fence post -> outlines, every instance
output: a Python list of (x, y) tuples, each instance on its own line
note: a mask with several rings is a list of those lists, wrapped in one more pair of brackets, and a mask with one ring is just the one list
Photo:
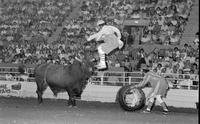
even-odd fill
[(130, 86), (131, 82), (131, 76), (129, 76), (129, 80), (128, 83)]
[(124, 87), (126, 82), (125, 81), (126, 77), (126, 73), (124, 71), (123, 74), (123, 85)]
[(101, 75), (101, 80), (100, 85), (104, 85), (103, 84), (104, 75)]
[(188, 90), (191, 90), (191, 80), (189, 78), (188, 82), (189, 80), (188, 86)]

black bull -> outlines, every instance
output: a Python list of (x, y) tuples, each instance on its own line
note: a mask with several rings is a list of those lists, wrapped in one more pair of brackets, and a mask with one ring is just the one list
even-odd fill
[(65, 65), (47, 64), (42, 64), (36, 67), (35, 70), (35, 79), (37, 86), (37, 90), (36, 92), (38, 96), (38, 102), (41, 103), (43, 102), (42, 96), (48, 85), (54, 94), (54, 96), (57, 96), (57, 92), (58, 93), (62, 91), (67, 91), (69, 97), (68, 104), (70, 106), (76, 106), (76, 98), (81, 96), (82, 93), (87, 84), (87, 81), (90, 77), (93, 71), (92, 62), (87, 61), (85, 62), (81, 62), (77, 60), (75, 60), (75, 62), (73, 64), (64, 66)]

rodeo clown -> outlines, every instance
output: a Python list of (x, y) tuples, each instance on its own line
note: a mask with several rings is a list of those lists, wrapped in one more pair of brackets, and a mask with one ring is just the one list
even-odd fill
[[(144, 71), (145, 70), (146, 72), (146, 73), (142, 82), (141, 82), (137, 85), (134, 87), (139, 88), (144, 88), (149, 81), (150, 85), (152, 88), (148, 95), (147, 96), (147, 104), (148, 102), (146, 110), (142, 111), (145, 113), (150, 113), (153, 105), (154, 105), (156, 99), (162, 107), (163, 108), (163, 112), (161, 113), (166, 114), (168, 114), (168, 109), (166, 104), (163, 100), (163, 98), (166, 98), (167, 93), (169, 89), (169, 85), (167, 80), (162, 76), (158, 75), (155, 71), (151, 71), (147, 70), (148, 69), (143, 69), (143, 73)], [(171, 88), (171, 85), (170, 86)]]
[(105, 55), (109, 54), (112, 51), (117, 48), (121, 49), (123, 46), (123, 42), (119, 39), (121, 39), (121, 34), (119, 29), (115, 27), (110, 25), (106, 25), (106, 24), (103, 20), (99, 20), (97, 23), (97, 30), (99, 30), (99, 32), (95, 34), (94, 34), (87, 38), (87, 41), (90, 41), (94, 39), (97, 41), (104, 41), (104, 43), (100, 44), (97, 48), (99, 55), (100, 61), (98, 65), (97, 66), (96, 65), (97, 69), (102, 70), (100, 69), (105, 69), (107, 68), (105, 60)]

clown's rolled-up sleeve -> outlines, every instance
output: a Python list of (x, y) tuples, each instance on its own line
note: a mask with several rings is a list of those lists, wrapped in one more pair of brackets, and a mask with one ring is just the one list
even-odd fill
[(114, 32), (116, 32), (118, 40), (119, 39), (121, 39), (121, 34), (119, 30), (120, 29), (114, 28), (113, 27)]

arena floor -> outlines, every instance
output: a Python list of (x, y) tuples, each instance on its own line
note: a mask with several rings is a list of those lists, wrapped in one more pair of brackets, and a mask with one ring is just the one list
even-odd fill
[(155, 108), (153, 113), (149, 114), (145, 114), (140, 112), (141, 111), (135, 112), (127, 112), (121, 109), (118, 104), (113, 104), (96, 102), (92, 102), (78, 101), (78, 108), (71, 108), (67, 107), (67, 100), (55, 100), (45, 99), (43, 104), (39, 105), (37, 104), (37, 100), (33, 98), (25, 98), (27, 99), (19, 98), (10, 98), (0, 97), (0, 124), (198, 124), (198, 114), (197, 110), (186, 110), (174, 109), (170, 108), (171, 112), (167, 115), (162, 115), (159, 111), (159, 107)]

